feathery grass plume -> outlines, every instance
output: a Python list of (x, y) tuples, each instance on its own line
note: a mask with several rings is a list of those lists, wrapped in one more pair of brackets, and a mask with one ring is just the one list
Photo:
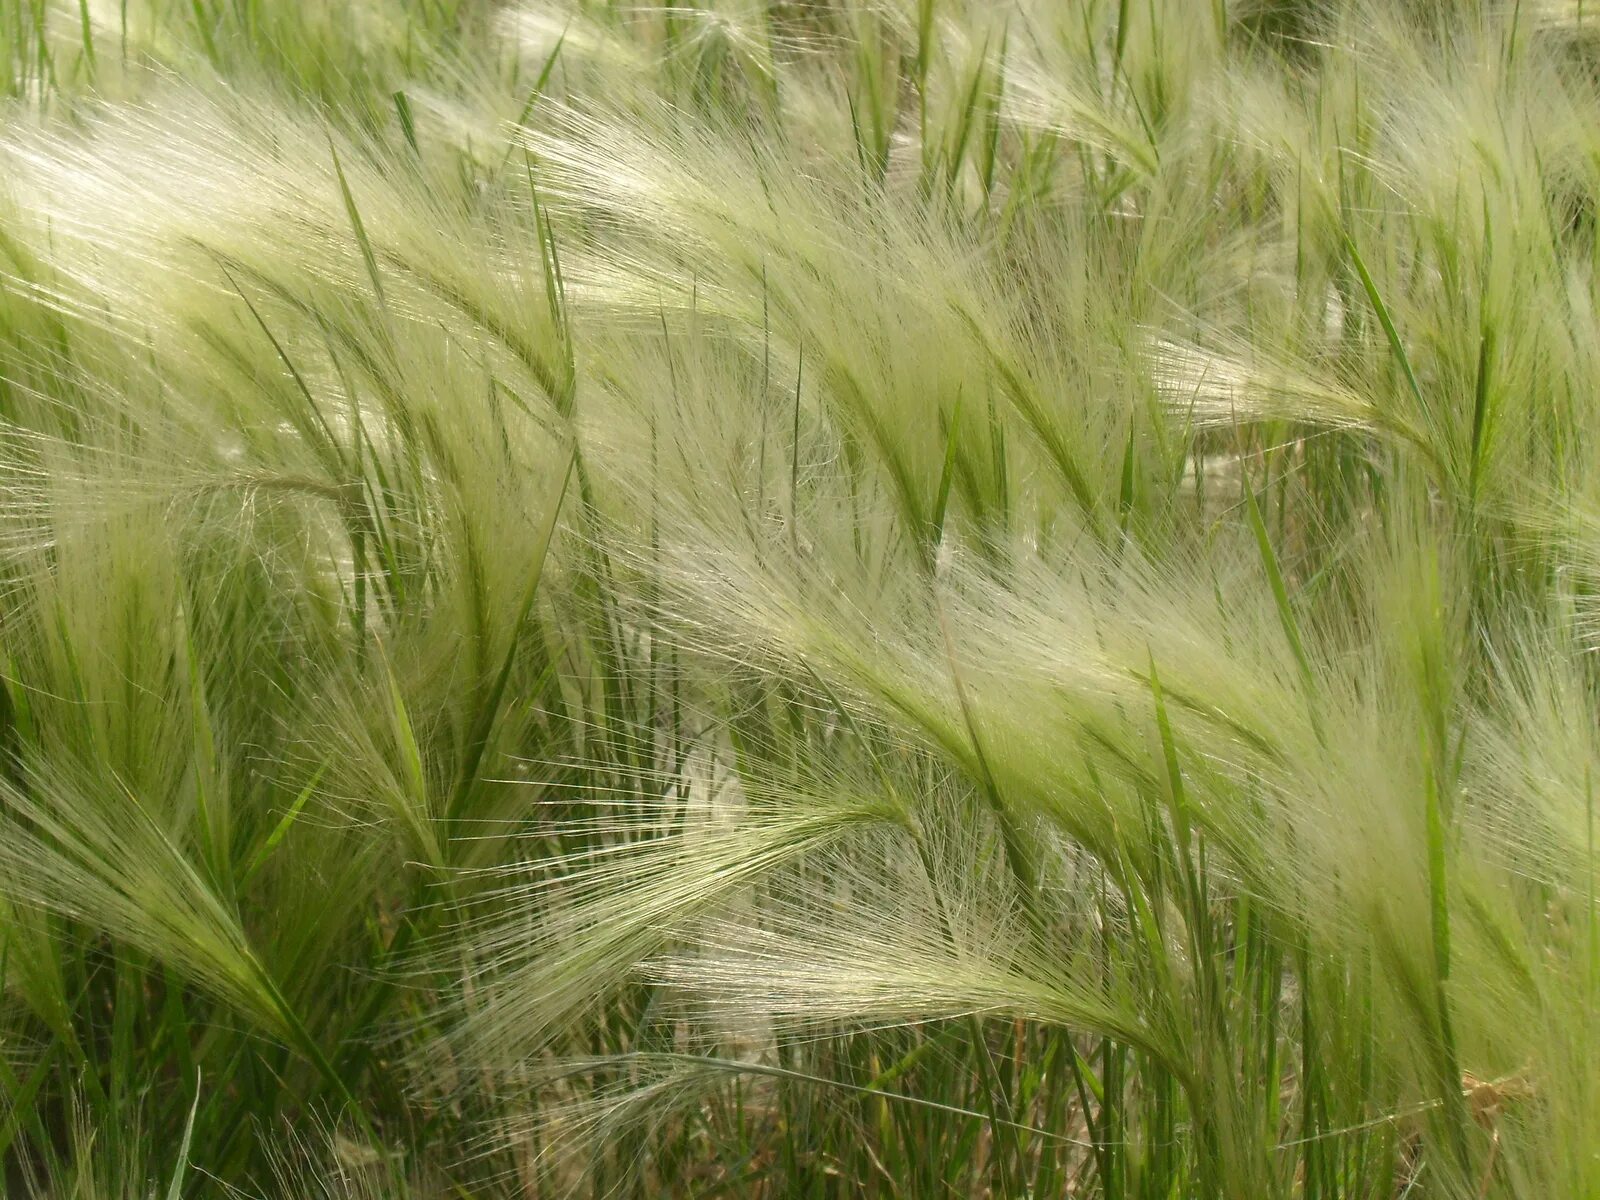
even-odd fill
[[(23, 207), (10, 222), (16, 371), (8, 377), (8, 508), (7, 615), (9, 895), (59, 915), (72, 999), (65, 1019), (39, 986), (26, 991), (55, 1040), (21, 1090), (62, 1071), (88, 1071), (105, 1123), (141, 1039), (181, 1066), (199, 1058), (253, 1095), (245, 1106), (210, 1101), (198, 1114), (210, 1165), (239, 1182), (266, 1151), (250, 1132), (306, 1106), (339, 1109), (373, 1143), (404, 1122), (406, 1092), (376, 1042), (414, 998), (392, 972), (411, 929), (439, 902), (431, 880), (398, 864), (494, 853), (475, 822), (501, 819), (514, 788), (492, 783), (505, 740), (525, 748), (552, 724), (528, 704), (552, 669), (534, 605), (572, 454), (557, 411), (541, 394), (569, 387), (515, 327), (465, 291), (519, 308), (526, 298), (507, 282), (531, 262), (544, 320), (559, 320), (536, 237), (514, 242), (500, 266), (450, 277), (466, 260), (401, 234), (416, 271), (385, 249), (395, 219), (420, 220), (397, 196), (438, 197), (415, 173), (392, 182), (347, 144), (342, 156), (314, 124), (260, 101), (188, 95), (172, 104), (108, 115), (93, 138), (35, 129), (13, 184)], [(4, 1139), (35, 1138), (19, 1113)], [(108, 1035), (116, 1057), (103, 1066), (94, 1047)], [(118, 1016), (97, 1034), (101, 1002)], [(19, 965), (29, 925), (16, 922)]]
[[(826, 478), (852, 493), (860, 481), (893, 497), (855, 538), (776, 548), (720, 497), (690, 492), (676, 512), (660, 493), (671, 474), (645, 473), (661, 527), (689, 526), (634, 560), (655, 571), (668, 626), (688, 649), (746, 669), (823, 677), (870, 713), (944, 753), (998, 803), (997, 812), (1060, 824), (1138, 892), (1155, 894), (1154, 928), (1169, 903), (1183, 915), (1190, 979), (1173, 973), (1174, 951), (1149, 941), (1151, 978), (1217, 1000), (1205, 963), (1210, 889), (1226, 887), (1299, 956), (1302, 994), (1314, 987), (1313, 958), (1375, 965), (1384, 977), (1367, 1001), (1393, 1010), (1402, 1030), (1367, 1048), (1384, 1072), (1450, 1110), (1459, 1107), (1460, 1047), (1493, 1058), (1506, 1052), (1486, 1046), (1495, 978), (1528, 956), (1487, 911), (1502, 883), (1454, 839), (1493, 811), (1449, 813), (1462, 782), (1455, 746), (1472, 739), (1456, 709), (1472, 677), (1452, 678), (1453, 661), (1467, 661), (1456, 612), (1440, 608), (1439, 568), (1412, 553), (1427, 524), (1403, 526), (1392, 538), (1399, 558), (1359, 554), (1354, 596), (1336, 595), (1297, 615), (1268, 529), (1251, 498), (1228, 536), (1200, 543), (1164, 522), (1171, 545), (1068, 565), (1053, 554), (1004, 558), (1010, 577), (997, 584), (980, 569), (959, 567), (928, 586), (896, 571), (895, 533), (913, 543), (937, 485), (938, 442), (910, 460), (894, 427), (850, 428), (851, 408), (841, 405), (841, 445), (864, 439), (880, 457), (871, 469), (843, 455)], [(1400, 429), (1425, 478), (1466, 484), (1470, 514), (1493, 430), (1481, 375), (1502, 361), (1478, 345), (1478, 408), (1441, 410), (1394, 316), (1391, 263), (1374, 268), (1345, 229), (1333, 241), (1348, 290), (1333, 308), (1320, 296), (1318, 337), (1347, 341), (1359, 313), (1366, 350), (1351, 358), (1352, 379), (1292, 389), (1280, 408), (1234, 414), (1254, 424), (1282, 416), (1326, 424), (1324, 397), (1358, 396), (1397, 365), (1371, 428)], [(721, 199), (749, 185), (696, 190), (703, 171), (676, 177), (622, 137), (584, 131), (579, 142), (541, 144), (541, 161), (560, 170), (554, 194), (571, 202), (623, 188), (609, 206), (623, 217), (649, 195), (672, 231), (666, 266), (644, 264), (654, 277), (672, 279), (671, 251), (692, 244), (691, 260), (726, 261), (713, 242), (692, 241), (739, 219)], [(757, 931), (722, 930), (720, 946), (742, 970), (766, 969), (779, 984), (754, 994), (784, 1013), (814, 998), (791, 968), (830, 940), (778, 955)], [(683, 443), (735, 447), (754, 432), (749, 416), (725, 429), (735, 403), (685, 406), (674, 387), (649, 445), (674, 421), (701, 420)], [(753, 265), (745, 267), (745, 347), (768, 346), (771, 311), (788, 317), (783, 270), (763, 255), (759, 294)], [(1469, 1160), (1497, 1159), (1453, 1111), (1435, 1132), (1461, 1186), (1476, 1178)], [(1232, 1080), (1200, 1074), (1218, 1045), (1188, 1036), (1191, 1097), (1226, 1095)], [(690, 315), (730, 318), (732, 290), (708, 271)], [(831, 532), (863, 506), (809, 508), (807, 525)], [(821, 397), (850, 389), (850, 375), (824, 360), (815, 384)], [(727, 979), (689, 956), (668, 973), (679, 983)], [(1247, 1179), (1243, 1143), (1202, 1149)], [(1304, 1122), (1329, 1102), (1329, 1081), (1308, 1079)], [(699, 396), (714, 385), (693, 348), (684, 375)], [(1306, 545), (1300, 580), (1339, 564)], [(811, 328), (797, 347), (841, 345), (836, 331)], [(708, 152), (672, 133), (676, 159), (704, 159)], [(1472, 419), (1466, 470), (1450, 445)], [(812, 915), (789, 925), (838, 930), (837, 917)], [(641, 265), (616, 257), (610, 272), (625, 279)], [(1399, 476), (1397, 513), (1417, 491)], [(1302, 1171), (1330, 1169), (1309, 1150)], [(1208, 845), (1202, 868), (1192, 849), (1197, 834)], [(978, 306), (958, 300), (950, 307), (967, 319)], [(854, 259), (870, 279), (875, 257)], [(824, 426), (831, 411), (801, 413)]]
[(1596, 14), (1577, 4), (947, 0), (270, 4), (16, 0), (0, 24), (0, 1134), (7, 1189), (65, 1194), (470, 1195), (689, 1193), (1281, 1198), (1586, 1196), (1599, 1189), (1593, 1016), (1600, 971), (1593, 807), (1595, 416)]
[[(609, 981), (673, 936), (673, 928), (737, 893), (776, 864), (807, 855), (858, 826), (896, 819), (895, 810), (881, 799), (820, 796), (803, 811), (776, 818), (729, 822), (714, 810), (696, 815), (693, 798), (673, 802), (646, 824), (628, 814), (578, 826), (567, 835), (594, 845), (576, 851), (570, 869), (559, 861), (537, 863), (540, 874), (496, 893), (502, 901), (525, 895), (543, 909), (536, 926), (519, 917), (527, 905), (508, 905), (514, 920), (494, 919), (469, 942), (487, 982), (474, 988), (464, 1032), (469, 1041), (487, 1044), (486, 1061), (512, 1064), (536, 1051)], [(630, 853), (627, 839), (608, 847), (603, 836), (615, 825), (620, 838), (635, 821), (653, 833), (633, 837), (642, 846)]]

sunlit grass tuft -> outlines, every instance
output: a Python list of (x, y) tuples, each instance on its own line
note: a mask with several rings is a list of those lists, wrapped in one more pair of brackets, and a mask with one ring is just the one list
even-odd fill
[(0, 0), (0, 1191), (53, 1197), (613, 1195), (1579, 1198), (1599, 1192), (1596, 646), (1600, 15), (1577, 4), (948, 0), (242, 3)]

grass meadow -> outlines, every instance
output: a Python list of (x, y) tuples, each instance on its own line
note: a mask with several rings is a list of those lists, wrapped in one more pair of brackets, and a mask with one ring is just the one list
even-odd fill
[(24, 1200), (529, 1200), (550, 1196), (1130, 1200), (1590, 1200), (1600, 1197), (1600, 658), (1600, 1), (1523, 0), (0, 0), (0, 1193)]

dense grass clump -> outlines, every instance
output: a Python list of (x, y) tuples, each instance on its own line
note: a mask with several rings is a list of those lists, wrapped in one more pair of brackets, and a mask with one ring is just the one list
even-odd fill
[(1600, 1198), (1600, 862), (1600, 222), (1600, 2), (1460, 0), (0, 0), (0, 1193), (65, 1200), (217, 1196), (507, 1200), (568, 1194), (1286, 1200)]

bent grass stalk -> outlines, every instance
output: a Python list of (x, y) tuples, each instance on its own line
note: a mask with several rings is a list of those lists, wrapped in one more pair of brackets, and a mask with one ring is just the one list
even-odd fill
[(239, 3), (0, 3), (0, 792), (0, 1161), (6, 1194), (73, 1197), (247, 1195), (498, 1200), (561, 1193), (1520, 1200), (1600, 1191), (1593, 802), (1600, 352), (1594, 246), (1600, 187), (1596, 45), (1584, 6), (884, 0), (656, 7), (550, 0)]

